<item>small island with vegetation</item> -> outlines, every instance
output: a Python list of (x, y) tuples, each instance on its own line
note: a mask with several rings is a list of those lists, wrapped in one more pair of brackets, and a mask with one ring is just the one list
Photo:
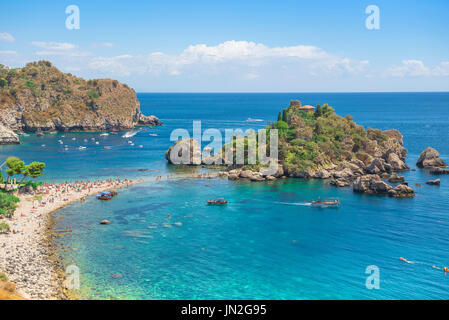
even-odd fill
[(102, 79), (86, 80), (67, 73), (62, 73), (48, 61), (30, 62), (23, 68), (12, 69), (0, 64), (0, 144), (15, 144), (20, 143), (17, 134), (27, 132), (44, 132), (97, 131), (128, 130), (140, 125), (158, 126), (162, 124), (159, 119), (154, 116), (146, 116), (141, 113), (140, 106), (135, 91), (126, 85), (111, 79)]
[[(329, 180), (331, 185), (338, 187), (353, 187), (354, 192), (363, 193), (383, 194), (398, 198), (415, 196), (415, 192), (398, 172), (410, 170), (406, 163), (407, 150), (403, 145), (403, 136), (398, 130), (392, 129), (383, 131), (378, 129), (365, 128), (357, 124), (350, 115), (342, 117), (337, 114), (334, 109), (326, 104), (314, 106), (307, 105), (303, 106), (298, 100), (292, 100), (287, 108), (279, 112), (277, 121), (269, 124), (266, 128), (268, 135), (270, 130), (278, 129), (279, 145), (278, 169), (275, 174), (267, 174), (265, 168), (259, 164), (253, 165), (226, 165), (220, 175), (230, 180), (271, 181), (288, 178), (319, 179)], [(178, 145), (177, 150), (182, 150), (178, 144), (185, 144), (186, 148), (190, 148), (191, 154), (202, 153), (197, 148), (197, 143), (191, 139), (178, 141), (166, 152), (166, 158), (170, 163), (170, 154), (174, 146)], [(240, 141), (245, 144), (245, 157), (248, 157), (247, 137), (235, 137), (234, 144)], [(421, 156), (433, 159), (440, 157), (430, 148)], [(225, 164), (224, 147), (214, 157)], [(440, 165), (445, 163), (437, 160), (427, 161), (420, 159), (421, 163), (435, 164)], [(204, 157), (198, 164), (207, 165)], [(436, 168), (440, 174), (447, 169)]]

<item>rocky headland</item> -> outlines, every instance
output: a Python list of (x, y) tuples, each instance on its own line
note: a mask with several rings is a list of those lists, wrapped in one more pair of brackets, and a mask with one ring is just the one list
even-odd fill
[(19, 143), (17, 133), (30, 132), (42, 132), (97, 131), (128, 130), (140, 125), (151, 126), (157, 126), (162, 124), (156, 116), (146, 116), (141, 113), (140, 104), (134, 90), (116, 80), (106, 79), (85, 80), (70, 74), (62, 73), (48, 61), (40, 61), (27, 64), (24, 68), (10, 69), (0, 64), (0, 144)]

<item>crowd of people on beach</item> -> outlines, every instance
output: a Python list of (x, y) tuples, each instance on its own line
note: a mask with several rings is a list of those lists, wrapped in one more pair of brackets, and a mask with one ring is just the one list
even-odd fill
[(97, 180), (91, 181), (92, 180), (58, 183), (45, 183), (38, 187), (35, 193), (37, 196), (33, 202), (32, 212), (41, 207), (45, 207), (50, 204), (51, 205), (56, 203), (54, 202), (71, 202), (79, 200), (83, 203), (86, 197), (94, 193), (103, 191), (107, 189), (128, 186), (134, 182), (133, 180), (116, 178), (118, 179)]

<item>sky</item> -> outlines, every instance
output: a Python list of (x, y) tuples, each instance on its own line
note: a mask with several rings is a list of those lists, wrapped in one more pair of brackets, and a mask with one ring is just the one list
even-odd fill
[[(86, 78), (114, 78), (129, 85), (139, 92), (365, 92), (406, 91), (449, 91), (449, 0), (413, 1), (374, 0), (366, 1), (323, 1), (282, 1), (245, 0), (207, 1), (144, 1), (140, 0), (114, 1), (77, 0), (65, 1), (32, 1), (16, 0), (0, 2), (0, 63), (12, 67), (22, 67), (29, 61), (49, 60), (62, 71)], [(65, 12), (70, 5), (79, 8), (79, 28), (75, 28), (77, 19), (72, 19), (73, 11)], [(374, 5), (379, 11), (367, 10)]]

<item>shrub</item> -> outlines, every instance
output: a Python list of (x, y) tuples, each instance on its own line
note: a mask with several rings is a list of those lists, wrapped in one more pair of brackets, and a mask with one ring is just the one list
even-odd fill
[[(5, 273), (1, 272), (0, 273), (0, 281), (4, 282), (8, 281), (8, 278)], [(1, 223), (0, 225), (1, 227)]]
[(95, 99), (99, 98), (99, 93), (95, 91), (88, 91), (88, 95), (91, 99)]
[(37, 189), (41, 184), (42, 186), (42, 182), (29, 181), (23, 186), (30, 186), (34, 189), (32, 190), (37, 190)]
[(19, 198), (13, 195), (6, 193), (0, 191), (0, 215), (11, 217), (14, 213), (17, 207), (17, 203), (21, 200)]
[[(8, 233), (10, 231), (10, 227), (7, 223), (3, 222), (4, 223), (0, 223), (0, 234), (3, 233)], [(2, 275), (5, 275), (1, 273), (0, 274), (0, 281), (7, 281), (7, 278), (3, 280)]]
[(8, 86), (8, 81), (4, 78), (0, 78), (0, 87), (2, 88)]

